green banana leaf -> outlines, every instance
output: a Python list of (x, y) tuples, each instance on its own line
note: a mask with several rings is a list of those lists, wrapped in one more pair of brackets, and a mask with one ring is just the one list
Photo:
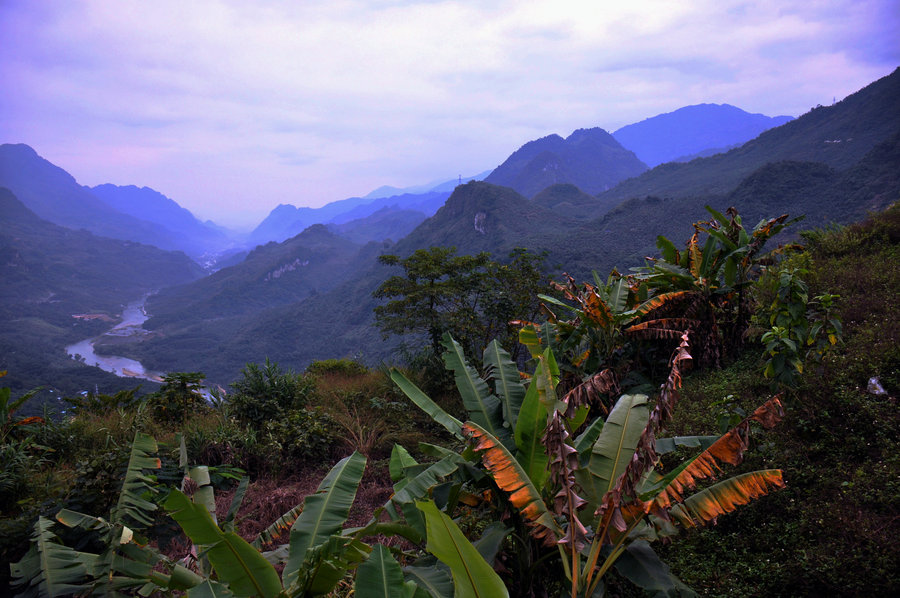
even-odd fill
[(587, 461), (594, 444), (602, 431), (605, 421), (600, 417), (596, 417), (588, 426), (584, 431), (575, 438), (574, 445), (579, 455), (579, 458), (583, 466)]
[(462, 459), (459, 455), (454, 454), (443, 458), (415, 476), (404, 480), (402, 486), (398, 483), (396, 493), (390, 498), (390, 502), (396, 504), (411, 503), (427, 495), (430, 488), (439, 483), (440, 479), (449, 475), (457, 470)]
[(498, 340), (494, 339), (483, 352), (483, 363), (489, 376), (493, 380), (496, 393), (502, 403), (504, 420), (509, 428), (515, 430), (517, 418), (526, 392), (520, 378), (518, 369), (507, 351), (502, 348)]
[(277, 596), (281, 591), (281, 585), (274, 567), (252, 546), (234, 533), (220, 530), (204, 506), (194, 503), (180, 491), (173, 490), (164, 505), (166, 509), (186, 533), (193, 543), (208, 547), (206, 554), (220, 581), (224, 584), (237, 596), (257, 596), (267, 598)]
[(657, 438), (655, 442), (655, 449), (658, 454), (666, 454), (674, 451), (679, 447), (708, 449), (721, 436), (680, 436), (682, 437), (661, 438)]
[(417, 586), (433, 598), (452, 598), (454, 594), (454, 588), (452, 578), (448, 568), (444, 565), (427, 567), (425, 566), (408, 566), (403, 569), (406, 580), (414, 582)]
[(291, 586), (298, 577), (299, 570), (305, 559), (307, 550), (323, 543), (331, 536), (339, 533), (348, 516), (366, 465), (366, 458), (357, 451), (337, 463), (319, 485), (316, 493), (306, 497), (303, 510), (291, 528), (290, 539), (290, 554), (283, 573), (284, 586)]
[(615, 562), (615, 567), (618, 573), (645, 591), (647, 595), (656, 598), (696, 598), (697, 594), (670, 572), (669, 568), (656, 554), (646, 541), (639, 540), (630, 543)]
[(586, 469), (579, 469), (576, 473), (576, 480), (583, 490), (582, 497), (589, 501), (582, 512), (589, 516), (595, 511), (603, 496), (614, 487), (617, 479), (625, 470), (632, 458), (641, 435), (649, 420), (648, 397), (644, 395), (623, 395), (617, 402), (607, 419), (597, 439), (592, 448), (590, 458)]
[(425, 515), (427, 530), (427, 550), (450, 568), (454, 584), (454, 597), (459, 598), (495, 598), (508, 597), (508, 593), (500, 577), (462, 533), (450, 517), (438, 510), (433, 501), (418, 501), (415, 506)]
[(405, 474), (404, 472), (407, 467), (418, 465), (418, 463), (405, 448), (398, 444), (394, 444), (389, 463), (389, 472), (392, 482), (397, 482), (403, 478)]
[(445, 333), (442, 343), (446, 350), (442, 356), (447, 369), (453, 371), (457, 388), (471, 420), (483, 427), (507, 446), (511, 447), (513, 443), (509, 428), (504, 426), (502, 407), (500, 400), (490, 392), (488, 385), (478, 374), (477, 370), (468, 364), (461, 347), (449, 334)]
[(233, 598), (234, 594), (224, 585), (212, 580), (205, 580), (205, 581), (191, 588), (187, 593), (189, 598)]
[(35, 523), (31, 546), (23, 558), (10, 566), (13, 581), (12, 585), (21, 592), (17, 595), (25, 598), (69, 596), (76, 594), (85, 589), (87, 578), (87, 570), (95, 559), (96, 555), (78, 552), (62, 544), (52, 530), (52, 521), (40, 516)]
[(405, 581), (401, 567), (391, 555), (389, 549), (383, 545), (377, 545), (373, 550), (368, 559), (358, 568), (354, 585), (354, 595), (359, 598), (415, 598), (417, 591), (422, 596), (428, 596), (415, 583)]
[(395, 369), (390, 369), (390, 375), (392, 380), (407, 396), (412, 401), (435, 421), (440, 424), (452, 434), (458, 438), (462, 439), (461, 432), (462, 426), (462, 422), (447, 413), (414, 384), (410, 381), (399, 371)]
[(144, 474), (143, 469), (160, 469), (161, 463), (158, 458), (150, 455), (157, 452), (158, 448), (155, 439), (148, 435), (137, 432), (134, 439), (128, 464), (117, 504), (113, 509), (110, 516), (111, 523), (117, 523), (138, 529), (151, 525), (154, 521), (150, 514), (157, 509), (157, 505), (146, 499), (145, 495), (156, 491), (153, 487), (154, 480)]
[(303, 566), (295, 582), (287, 588), (286, 594), (290, 596), (320, 596), (330, 593), (346, 576), (369, 556), (371, 547), (357, 539), (340, 535), (333, 535), (322, 543), (314, 546), (307, 551)]
[(549, 475), (547, 465), (549, 460), (541, 440), (546, 428), (548, 412), (545, 405), (540, 399), (537, 380), (542, 377), (545, 364), (542, 359), (538, 364), (521, 406), (515, 430), (516, 459), (531, 481), (537, 487), (542, 487)]
[(223, 522), (222, 527), (224, 531), (234, 531), (234, 522), (238, 511), (242, 503), (249, 484), (250, 479), (247, 475), (241, 478), (241, 479), (230, 504), (229, 509)]

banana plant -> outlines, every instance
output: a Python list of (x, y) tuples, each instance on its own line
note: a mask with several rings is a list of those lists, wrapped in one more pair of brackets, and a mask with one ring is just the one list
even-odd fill
[(747, 231), (736, 209), (728, 208), (725, 215), (706, 205), (712, 219), (694, 223), (694, 233), (688, 241), (684, 250), (678, 250), (673, 242), (663, 236), (656, 238), (661, 257), (650, 259), (645, 267), (635, 268), (635, 280), (645, 285), (655, 294), (682, 293), (682, 315), (697, 322), (692, 328), (697, 360), (703, 365), (719, 365), (723, 351), (732, 351), (739, 347), (750, 318), (747, 288), (759, 274), (759, 266), (767, 260), (760, 254), (768, 241), (786, 227), (801, 219), (797, 218), (788, 221), (787, 213), (775, 218), (761, 220), (751, 231)]
[[(708, 438), (672, 439), (669, 445), (709, 445), (703, 452), (664, 477), (656, 472), (659, 460), (655, 439), (677, 401), (682, 371), (690, 360), (686, 335), (674, 355), (669, 377), (651, 411), (647, 395), (622, 395), (611, 412), (585, 460), (576, 447), (581, 443), (571, 437), (571, 422), (578, 409), (577, 395), (570, 393), (561, 399), (549, 415), (544, 443), (549, 459), (550, 485), (555, 491), (552, 504), (540, 504), (540, 493), (524, 493), (525, 477), (516, 471), (513, 458), (495, 438), (472, 422), (465, 423), (464, 431), (482, 457), (483, 464), (520, 513), (535, 525), (537, 538), (559, 549), (565, 577), (571, 582), (571, 597), (603, 595), (602, 579), (612, 566), (646, 589), (664, 579), (671, 592), (690, 593), (641, 542), (674, 534), (674, 523), (688, 528), (706, 523), (783, 485), (780, 470), (765, 470), (732, 477), (689, 496), (685, 496), (699, 481), (717, 476), (722, 462), (737, 465), (747, 445), (747, 435), (751, 420), (771, 427), (781, 416), (781, 406), (777, 398), (766, 403), (743, 422), (713, 443)], [(557, 524), (547, 524), (547, 512), (552, 512)]]
[[(194, 543), (203, 547), (216, 579), (216, 584), (199, 586), (188, 591), (188, 595), (206, 595), (211, 587), (217, 592), (226, 590), (233, 596), (258, 596), (268, 598), (278, 596), (314, 596), (327, 594), (350, 572), (366, 559), (372, 548), (360, 539), (372, 534), (373, 526), (344, 533), (343, 529), (366, 465), (366, 457), (356, 452), (337, 463), (323, 480), (314, 494), (307, 496), (302, 507), (292, 509), (260, 534), (254, 543), (247, 542), (232, 531), (225, 531), (218, 526), (203, 501), (195, 495), (193, 500), (180, 491), (173, 491), (165, 503), (165, 508)], [(261, 552), (259, 546), (285, 528), (290, 530), (289, 543), (267, 552)], [(281, 577), (276, 570), (274, 564), (284, 565)]]
[[(571, 585), (571, 596), (603, 596), (603, 577), (612, 567), (641, 587), (692, 596), (691, 590), (671, 575), (646, 542), (671, 535), (680, 527), (700, 526), (783, 485), (780, 470), (767, 470), (735, 476), (691, 494), (698, 482), (718, 476), (721, 463), (738, 464), (746, 445), (750, 421), (773, 426), (781, 416), (780, 401), (772, 399), (721, 438), (703, 437), (656, 439), (677, 401), (682, 372), (692, 360), (684, 333), (672, 359), (669, 376), (653, 406), (646, 395), (627, 394), (620, 397), (606, 419), (586, 420), (589, 405), (611, 389), (592, 378), (557, 399), (559, 369), (549, 347), (539, 355), (536, 370), (519, 405), (513, 434), (496, 435), (474, 418), (488, 421), (495, 430), (512, 428), (504, 410), (489, 400), (490, 386), (471, 379), (472, 371), (462, 369), (458, 354), (446, 361), (466, 378), (456, 377), (462, 392), (481, 396), (464, 400), (470, 411), (468, 421), (461, 423), (444, 412), (398, 372), (392, 374), (411, 399), (453, 433), (469, 440), (470, 448), (503, 496), (530, 528), (530, 536), (544, 551), (558, 552), (562, 573)], [(666, 475), (657, 472), (660, 455), (678, 446), (699, 447), (703, 452)], [(396, 457), (396, 470), (413, 464), (405, 457)], [(497, 395), (505, 392), (495, 384)], [(463, 455), (471, 460), (468, 449)]]
[(159, 469), (160, 461), (155, 455), (158, 446), (152, 437), (137, 432), (131, 448), (131, 452), (118, 500), (106, 519), (64, 509), (57, 513), (55, 521), (67, 527), (97, 534), (104, 547), (99, 553), (79, 552), (65, 545), (53, 530), (53, 522), (42, 517), (36, 522), (31, 546), (22, 560), (11, 565), (14, 585), (24, 597), (43, 597), (70, 596), (77, 593), (117, 595), (123, 592), (136, 591), (145, 595), (157, 590), (185, 590), (201, 582), (203, 578), (167, 558), (149, 545), (140, 532), (152, 524), (157, 505), (150, 498), (156, 489), (154, 476), (148, 472)]

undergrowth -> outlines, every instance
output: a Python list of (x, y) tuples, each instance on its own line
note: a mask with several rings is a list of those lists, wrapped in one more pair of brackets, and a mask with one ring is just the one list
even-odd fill
[[(787, 397), (787, 414), (781, 425), (756, 437), (743, 467), (753, 469), (776, 464), (783, 469), (787, 488), (720, 520), (718, 525), (693, 532), (663, 551), (663, 556), (680, 578), (704, 596), (894, 596), (900, 587), (900, 553), (892, 548), (900, 532), (900, 414), (897, 403), (900, 390), (900, 322), (896, 298), (900, 295), (900, 209), (895, 207), (863, 223), (810, 235), (806, 258), (811, 293), (828, 292), (839, 295), (839, 312), (844, 324), (843, 344), (819, 366), (804, 372), (795, 391)], [(734, 407), (752, 408), (754, 398), (768, 390), (760, 375), (760, 347), (749, 346), (742, 357), (724, 369), (701, 373), (686, 381), (682, 403), (673, 423), (674, 432), (716, 433), (717, 400), (731, 394)], [(876, 376), (888, 394), (877, 396), (867, 392), (868, 380)]]

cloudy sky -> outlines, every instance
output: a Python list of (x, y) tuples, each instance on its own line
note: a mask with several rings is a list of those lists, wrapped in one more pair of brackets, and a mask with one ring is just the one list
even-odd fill
[(495, 167), (526, 141), (552, 133), (568, 135), (573, 129), (600, 126), (608, 131), (682, 106), (706, 102), (733, 104), (753, 113), (798, 115), (856, 91), (900, 65), (900, 0), (779, 0), (752, 2), (733, 0), (574, 2), (346, 0), (315, 1), (161, 0), (0, 0), (0, 143), (26, 143), (89, 186), (107, 182), (154, 187), (202, 217), (228, 225), (254, 226), (278, 203), (313, 206), (366, 193), (384, 184), (402, 187), (472, 175)]

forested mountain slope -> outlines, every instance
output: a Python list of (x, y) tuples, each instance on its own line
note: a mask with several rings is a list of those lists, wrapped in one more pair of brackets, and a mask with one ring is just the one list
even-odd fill
[(553, 184), (570, 183), (589, 193), (597, 193), (610, 188), (620, 181), (644, 172), (647, 167), (629, 150), (625, 148), (602, 128), (578, 129), (565, 139), (554, 134), (527, 143), (512, 154), (486, 178), (484, 182), (510, 187), (526, 197), (531, 197)]
[[(86, 368), (69, 359), (62, 348), (65, 344), (91, 336), (109, 327), (124, 305), (148, 292), (168, 285), (191, 281), (203, 275), (202, 269), (181, 252), (165, 252), (155, 247), (132, 242), (98, 237), (87, 231), (61, 227), (41, 219), (28, 209), (7, 189), (0, 188), (0, 295), (0, 319), (4, 323), (0, 333), (0, 370), (10, 371), (9, 379), (14, 388), (64, 384), (67, 391), (75, 392), (93, 384), (97, 379), (116, 383), (119, 387), (134, 386), (132, 381), (119, 380), (94, 368)], [(96, 319), (72, 317), (85, 314), (94, 315)]]
[(186, 241), (182, 235), (156, 223), (143, 220), (117, 210), (103, 201), (87, 188), (83, 187), (66, 171), (39, 156), (31, 147), (23, 144), (2, 144), (0, 148), (0, 186), (10, 189), (22, 203), (40, 217), (52, 223), (72, 229), (84, 229), (101, 236), (138, 242), (170, 250), (194, 251), (196, 243)]
[(761, 114), (752, 114), (728, 104), (700, 104), (680, 108), (672, 112), (658, 115), (620, 128), (611, 134), (618, 142), (635, 153), (637, 157), (651, 167), (686, 156), (742, 144), (756, 137), (764, 131), (793, 120), (790, 116), (769, 117)]
[(599, 196), (601, 206), (593, 213), (598, 216), (621, 201), (636, 197), (677, 197), (723, 195), (729, 193), (746, 177), (767, 163), (785, 160), (819, 162), (838, 170), (844, 170), (854, 165), (878, 144), (894, 136), (900, 129), (900, 69), (831, 106), (816, 108), (793, 121), (763, 133), (758, 137), (726, 153), (685, 163), (667, 163), (622, 183)]

